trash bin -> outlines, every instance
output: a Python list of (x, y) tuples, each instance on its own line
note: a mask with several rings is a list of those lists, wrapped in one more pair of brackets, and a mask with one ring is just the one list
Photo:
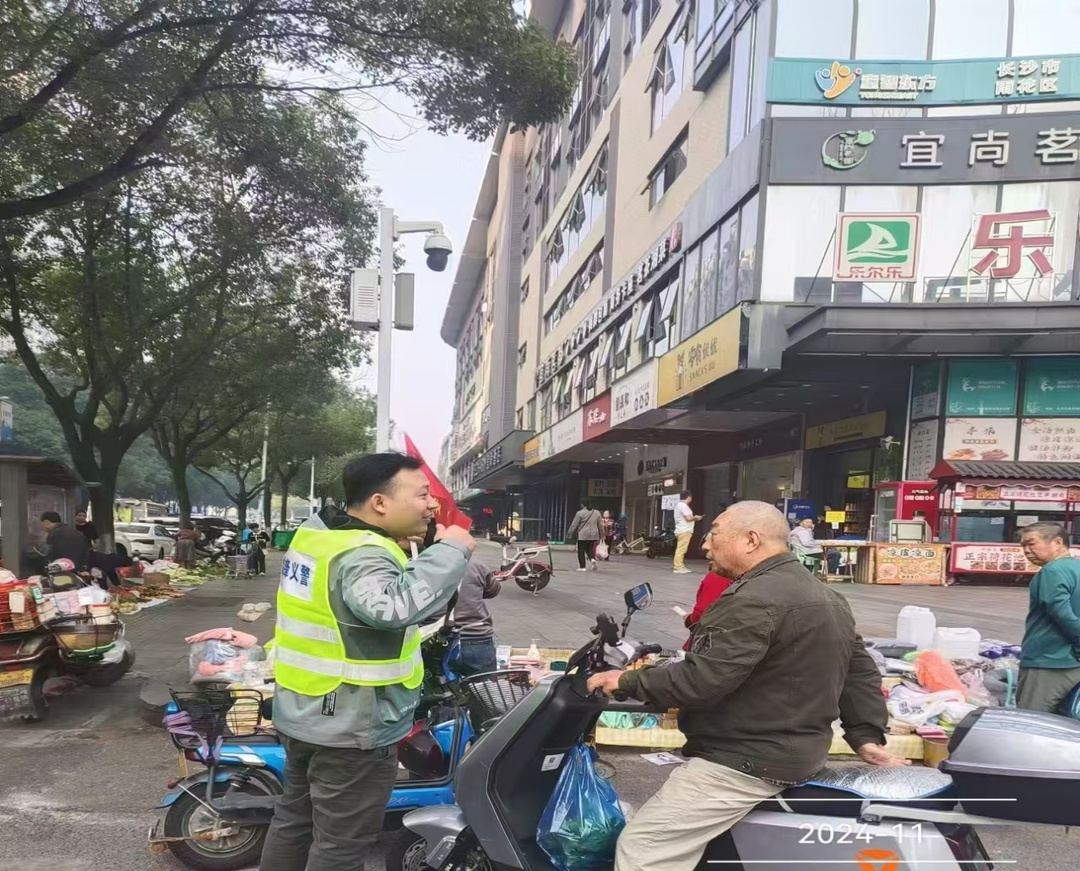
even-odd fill
[(272, 535), (272, 547), (284, 550), (290, 546), (292, 538), (295, 534), (295, 530), (275, 530)]

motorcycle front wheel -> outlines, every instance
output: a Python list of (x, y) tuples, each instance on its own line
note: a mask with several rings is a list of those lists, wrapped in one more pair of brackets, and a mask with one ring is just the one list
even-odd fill
[[(194, 837), (201, 832), (213, 830), (217, 825), (214, 815), (199, 801), (186, 792), (181, 794), (169, 808), (164, 821), (164, 835), (168, 838), (181, 838), (185, 840), (169, 840), (167, 846), (174, 856), (189, 867), (205, 871), (233, 871), (258, 865), (269, 827), (265, 825), (236, 827), (236, 833), (212, 840), (198, 840)], [(267, 790), (249, 782), (239, 791), (254, 795), (263, 795)], [(215, 786), (214, 798), (223, 798), (229, 790), (229, 784), (222, 783)]]

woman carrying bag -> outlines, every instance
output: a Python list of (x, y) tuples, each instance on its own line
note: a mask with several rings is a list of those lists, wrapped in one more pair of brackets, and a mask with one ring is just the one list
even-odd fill
[(597, 570), (598, 566), (595, 552), (597, 544), (604, 536), (604, 527), (602, 515), (599, 511), (590, 508), (587, 501), (582, 501), (581, 507), (574, 516), (566, 536), (567, 540), (577, 540), (578, 571), (583, 572), (587, 570), (586, 561), (590, 561), (593, 570)]

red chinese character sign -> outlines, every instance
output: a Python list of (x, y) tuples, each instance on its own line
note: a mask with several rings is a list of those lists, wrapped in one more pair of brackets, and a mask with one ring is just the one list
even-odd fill
[(1044, 277), (1053, 274), (1053, 267), (1049, 258), (1053, 253), (1056, 223), (1054, 215), (1047, 208), (1022, 211), (977, 215), (971, 248), (972, 272), (987, 278), (1015, 278), (1024, 270), (1026, 277)]
[(593, 439), (609, 431), (611, 424), (611, 392), (606, 392), (586, 405), (584, 409), (582, 427), (582, 434), (583, 440)]

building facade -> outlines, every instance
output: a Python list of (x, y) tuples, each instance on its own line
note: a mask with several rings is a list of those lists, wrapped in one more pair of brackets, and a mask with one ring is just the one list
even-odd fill
[[(992, 438), (966, 432), (996, 429), (986, 459), (1026, 457), (1025, 432), (1057, 427), (1080, 383), (1080, 308), (1076, 307), (1080, 163), (1080, 0), (919, 0), (897, 5), (871, 0), (836, 0), (827, 14), (804, 0), (581, 0), (533, 4), (532, 14), (551, 34), (579, 46), (581, 82), (562, 123), (501, 136), (479, 199), (489, 266), (479, 271), (464, 259), (442, 335), (458, 349), (459, 368), (476, 358), (469, 324), (485, 298), (499, 323), (476, 367), (499, 406), (499, 422), (477, 418), (475, 443), (463, 447), (452, 466), (457, 493), (492, 510), (493, 523), (530, 538), (560, 538), (580, 499), (626, 517), (632, 534), (668, 525), (679, 490), (690, 489), (706, 515), (739, 498), (778, 502), (793, 514), (844, 511), (838, 534), (867, 535), (874, 510), (874, 485), (886, 480), (924, 478), (935, 461)], [(984, 402), (980, 384), (1012, 393), (1014, 402)], [(467, 426), (468, 381), (458, 384), (459, 427)], [(1057, 388), (1044, 416), (1032, 383)]]

